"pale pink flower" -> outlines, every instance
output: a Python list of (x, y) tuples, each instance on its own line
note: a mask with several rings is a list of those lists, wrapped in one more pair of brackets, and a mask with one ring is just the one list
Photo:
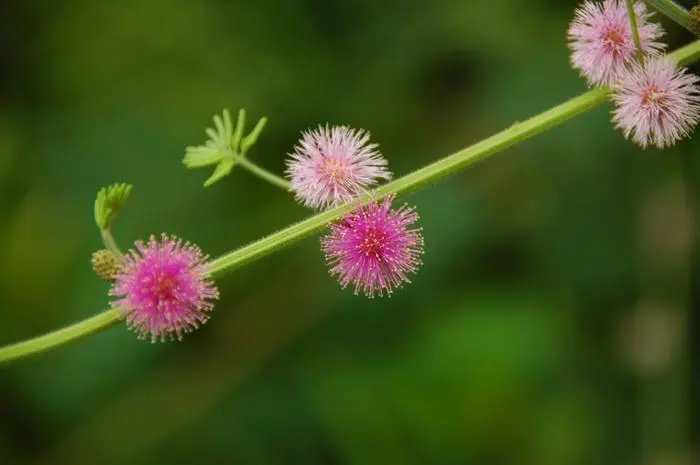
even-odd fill
[[(590, 86), (610, 86), (617, 78), (635, 60), (637, 52), (631, 31), (629, 18), (624, 0), (606, 0), (602, 2), (585, 1), (576, 11), (568, 32), (569, 45), (572, 51), (570, 61), (573, 67), (578, 70)], [(660, 25), (649, 21), (651, 14), (642, 2), (636, 1), (634, 6), (641, 45), (644, 54), (654, 56), (661, 54), (666, 45), (657, 41), (664, 33)]]
[(697, 84), (700, 79), (666, 58), (650, 59), (643, 64), (636, 63), (630, 67), (629, 73), (623, 74), (613, 88), (612, 99), (615, 105), (613, 120), (617, 128), (621, 129), (626, 138), (630, 138), (643, 147), (654, 145), (660, 148), (672, 145), (679, 139), (690, 134), (700, 119), (700, 89)]
[(287, 162), (287, 175), (296, 198), (306, 206), (313, 208), (326, 208), (346, 202), (365, 192), (367, 188), (373, 186), (381, 179), (390, 180), (392, 175), (387, 168), (387, 161), (377, 149), (377, 144), (369, 144), (369, 133), (344, 126), (320, 127), (315, 130), (303, 133), (301, 139)]
[(418, 214), (411, 208), (404, 206), (395, 210), (390, 209), (394, 196), (389, 196), (381, 202), (374, 202), (345, 216), (340, 220), (329, 225), (330, 233), (321, 239), (322, 249), (331, 268), (330, 273), (337, 278), (343, 287), (353, 282), (356, 295), (361, 290), (369, 297), (373, 297), (376, 291), (381, 297), (385, 291), (389, 294), (404, 282), (410, 282), (407, 275), (417, 270), (421, 264), (420, 256), (423, 252), (422, 228), (408, 228), (419, 219)]
[(152, 235), (148, 243), (136, 242), (136, 250), (131, 250), (123, 256), (123, 263), (120, 270), (116, 275), (110, 295), (120, 297), (111, 303), (113, 307), (121, 307), (129, 328), (134, 330), (141, 338), (150, 338), (152, 342), (174, 338), (181, 339), (183, 334), (196, 328), (208, 320), (208, 313), (214, 306), (209, 300), (218, 298), (218, 291), (212, 280), (208, 277), (205, 263), (207, 258), (196, 245), (184, 243), (179, 239), (163, 234), (160, 243)]

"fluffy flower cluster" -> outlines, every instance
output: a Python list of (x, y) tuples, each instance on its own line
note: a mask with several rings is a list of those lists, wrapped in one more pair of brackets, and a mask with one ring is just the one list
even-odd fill
[[(368, 296), (389, 294), (404, 282), (409, 282), (407, 275), (417, 270), (421, 263), (418, 257), (423, 253), (422, 229), (412, 229), (408, 227), (419, 219), (413, 208), (403, 207), (391, 210), (393, 195), (380, 202), (375, 202), (360, 208), (329, 225), (330, 234), (322, 239), (322, 249), (331, 268), (331, 274), (337, 278), (343, 287), (354, 283), (356, 295), (361, 291)], [(320, 127), (315, 130), (305, 132), (287, 162), (287, 174), (293, 191), (300, 202), (311, 208), (327, 208), (348, 202), (363, 194), (381, 179), (387, 180), (392, 177), (387, 168), (388, 163), (377, 149), (377, 144), (369, 144), (369, 134), (362, 130), (355, 130), (345, 126)]]
[[(589, 84), (595, 86), (610, 86), (622, 74), (626, 72), (629, 65), (634, 62), (637, 53), (624, 0), (606, 0), (602, 3), (587, 1), (577, 10), (568, 32), (569, 43), (572, 50), (571, 59), (572, 66), (580, 71)], [(643, 53), (647, 55), (660, 55), (666, 45), (657, 41), (665, 34), (660, 25), (650, 22), (651, 14), (642, 2), (635, 2), (638, 31)]]
[(381, 297), (385, 291), (389, 294), (404, 282), (410, 282), (407, 275), (415, 271), (421, 265), (420, 256), (423, 252), (423, 239), (420, 228), (412, 229), (408, 227), (418, 220), (418, 214), (411, 208), (403, 206), (395, 210), (390, 209), (394, 197), (390, 196), (379, 202), (374, 202), (346, 216), (329, 226), (330, 233), (321, 239), (322, 248), (331, 267), (330, 273), (337, 277), (343, 288), (352, 282), (356, 294), (362, 291), (369, 297), (373, 297), (376, 291)]
[(109, 294), (118, 298), (112, 302), (113, 307), (121, 307), (128, 326), (142, 338), (150, 338), (152, 342), (174, 338), (181, 339), (184, 333), (188, 332), (206, 322), (213, 305), (210, 300), (218, 298), (218, 291), (212, 280), (208, 277), (205, 263), (207, 258), (196, 245), (184, 243), (179, 239), (163, 234), (159, 243), (153, 235), (147, 243), (137, 241), (135, 250), (131, 250), (123, 258), (123, 263), (120, 270), (114, 277), (114, 282)]
[(354, 130), (345, 126), (325, 127), (303, 133), (301, 139), (287, 162), (287, 174), (292, 188), (298, 200), (306, 206), (313, 208), (325, 208), (338, 205), (356, 197), (375, 184), (381, 179), (390, 180), (392, 175), (387, 168), (387, 161), (377, 149), (377, 144), (369, 144), (369, 134), (362, 130)]
[[(635, 1), (632, 9), (636, 20), (636, 35), (624, 0), (587, 0), (576, 11), (568, 32), (572, 66), (580, 72), (590, 86), (609, 86), (614, 104), (613, 121), (625, 136), (642, 146), (667, 147), (691, 133), (700, 120), (700, 79), (662, 55), (666, 46), (658, 40), (665, 34), (659, 25), (651, 21), (651, 14), (639, 0)], [(208, 272), (206, 257), (197, 246), (163, 234), (159, 241), (153, 235), (148, 242), (136, 242), (136, 249), (121, 257), (102, 251), (93, 256), (93, 266), (101, 277), (113, 282), (110, 295), (116, 297), (111, 306), (121, 309), (129, 327), (141, 337), (153, 341), (179, 338), (207, 321), (218, 291)], [(390, 294), (409, 280), (409, 275), (418, 271), (424, 251), (422, 228), (414, 226), (419, 218), (413, 207), (391, 208), (395, 196), (389, 195), (359, 207), (328, 225), (329, 231), (321, 240), (321, 247), (332, 274), (343, 287), (352, 286), (356, 294), (363, 293), (367, 296)], [(299, 202), (313, 209), (332, 208), (355, 200), (383, 180), (391, 180), (388, 164), (366, 131), (343, 126), (325, 125), (304, 133), (285, 164), (290, 187)], [(231, 126), (214, 119), (230, 139)], [(108, 223), (97, 221), (101, 229)]]
[(690, 74), (662, 55), (665, 45), (657, 41), (663, 34), (662, 27), (650, 21), (651, 15), (639, 0), (633, 4), (641, 50), (637, 50), (633, 37), (631, 23), (624, 0), (606, 0), (602, 2), (586, 1), (576, 12), (568, 33), (572, 66), (580, 71), (590, 85), (610, 87), (615, 108), (613, 112), (613, 123), (623, 134), (644, 148), (650, 145), (662, 148), (672, 145), (678, 140), (690, 134), (700, 119), (698, 78)]
[(642, 64), (635, 63), (628, 74), (623, 75), (613, 89), (612, 97), (616, 107), (613, 113), (613, 121), (617, 127), (621, 129), (626, 138), (630, 138), (643, 147), (651, 144), (661, 148), (672, 145), (678, 140), (690, 134), (700, 118), (700, 89), (697, 85), (699, 78), (683, 69), (678, 69), (676, 65), (666, 58), (651, 59)]
[[(206, 257), (197, 246), (163, 234), (159, 242), (153, 235), (148, 242), (136, 241), (136, 247), (118, 259), (118, 265), (104, 271), (102, 254), (92, 260), (105, 279), (114, 281), (109, 295), (116, 297), (111, 306), (121, 309), (128, 326), (143, 339), (157, 340), (178, 339), (207, 321), (219, 292), (208, 273)], [(331, 266), (331, 273), (337, 277), (343, 287), (354, 282), (356, 293), (361, 290), (368, 296), (389, 294), (408, 279), (408, 274), (416, 271), (421, 263), (419, 257), (423, 251), (422, 230), (408, 227), (419, 219), (413, 209), (405, 206), (392, 211), (393, 196), (380, 203), (376, 202), (356, 210), (329, 226), (330, 234), (322, 239), (322, 247)], [(367, 132), (354, 130), (344, 126), (334, 127), (326, 126), (304, 134), (288, 164), (288, 171), (295, 196), (308, 207), (321, 208), (340, 204), (354, 199), (381, 179), (390, 179), (387, 162), (378, 151), (376, 144), (370, 144)]]

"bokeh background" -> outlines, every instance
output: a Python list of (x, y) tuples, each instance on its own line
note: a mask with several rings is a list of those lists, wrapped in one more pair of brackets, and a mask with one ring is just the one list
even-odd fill
[[(406, 198), (421, 213), (426, 243), (425, 264), (411, 284), (388, 298), (366, 299), (340, 287), (328, 274), (315, 236), (220, 279), (222, 297), (210, 323), (180, 343), (155, 344), (139, 341), (121, 325), (57, 350), (0, 367), (0, 464), (288, 464), (681, 465), (697, 463), (698, 390), (698, 279), (692, 279), (696, 190), (700, 177), (697, 141), (687, 140), (666, 151), (637, 149), (611, 127), (606, 105)], [(181, 163), (185, 146), (203, 143), (213, 113), (245, 106), (252, 120), (265, 115), (271, 121), (249, 157), (278, 173), (301, 130), (327, 122), (369, 129), (400, 176), (586, 90), (583, 82), (569, 66), (565, 34), (576, 0), (452, 0), (395, 2), (368, 0), (219, 1), (125, 0), (118, 2), (64, 0), (2, 3), (0, 19), (0, 344), (22, 340), (92, 315), (107, 307), (107, 286), (92, 274), (88, 258), (101, 244), (91, 216), (94, 195), (102, 185), (125, 180), (136, 187), (114, 231), (121, 245), (165, 231), (195, 241), (214, 257), (311, 214), (288, 195), (239, 169), (210, 189), (202, 189), (207, 170), (186, 171)], [(692, 40), (689, 34), (666, 22), (671, 49)]]

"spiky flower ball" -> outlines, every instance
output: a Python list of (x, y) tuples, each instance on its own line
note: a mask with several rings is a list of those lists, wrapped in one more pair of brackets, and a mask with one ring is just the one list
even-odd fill
[(94, 272), (104, 281), (113, 281), (121, 266), (121, 258), (114, 252), (108, 249), (102, 249), (93, 253), (91, 259), (91, 264)]
[(667, 58), (650, 59), (642, 64), (634, 64), (628, 73), (621, 77), (613, 88), (612, 99), (615, 105), (613, 120), (617, 128), (621, 129), (626, 138), (630, 138), (643, 147), (654, 145), (660, 148), (672, 145), (679, 139), (690, 134), (700, 119), (700, 89), (698, 85), (699, 78), (678, 66)]
[(329, 225), (330, 233), (321, 239), (321, 244), (332, 273), (344, 288), (350, 283), (354, 284), (356, 295), (361, 291), (369, 297), (373, 297), (376, 291), (382, 297), (384, 290), (390, 295), (395, 287), (400, 287), (403, 282), (410, 282), (407, 275), (416, 271), (422, 263), (420, 257), (423, 252), (422, 228), (409, 228), (419, 217), (412, 207), (403, 206), (395, 210), (391, 209), (393, 195), (380, 202), (373, 202)]
[[(591, 86), (610, 86), (618, 78), (635, 59), (637, 53), (624, 0), (606, 0), (602, 2), (585, 1), (577, 10), (568, 31), (569, 45), (572, 51), (570, 59), (572, 66), (578, 70)], [(657, 41), (664, 33), (660, 25), (650, 22), (651, 14), (642, 2), (636, 1), (634, 7), (642, 50), (645, 55), (655, 56), (660, 54), (666, 45)]]
[(210, 300), (218, 298), (218, 292), (214, 282), (207, 276), (206, 257), (196, 245), (184, 242), (177, 238), (163, 234), (159, 243), (153, 235), (147, 243), (140, 241), (136, 242), (136, 249), (124, 255), (124, 262), (109, 294), (119, 298), (111, 303), (113, 307), (122, 307), (124, 316), (129, 327), (143, 339), (150, 338), (152, 342), (174, 338), (181, 339), (183, 334), (197, 328), (208, 320), (208, 314), (213, 308), (213, 304)]
[(377, 149), (377, 144), (369, 143), (369, 133), (363, 130), (356, 130), (345, 126), (319, 127), (315, 130), (302, 133), (302, 137), (287, 163), (286, 173), (298, 201), (311, 208), (325, 208), (337, 205), (355, 198), (381, 179), (390, 180), (391, 174), (387, 168), (387, 161)]

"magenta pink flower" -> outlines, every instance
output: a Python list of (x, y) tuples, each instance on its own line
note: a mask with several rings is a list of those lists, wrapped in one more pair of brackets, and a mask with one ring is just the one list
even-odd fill
[(613, 88), (612, 99), (615, 104), (613, 120), (617, 128), (621, 129), (626, 138), (630, 138), (643, 147), (650, 144), (661, 148), (672, 145), (679, 139), (690, 134), (700, 119), (700, 89), (697, 84), (700, 79), (695, 75), (688, 73), (666, 58), (648, 60), (643, 64), (635, 63), (625, 75), (621, 76)]
[(287, 174), (297, 199), (307, 206), (313, 208), (325, 208), (346, 202), (363, 193), (365, 189), (376, 184), (379, 179), (391, 180), (391, 174), (387, 168), (387, 162), (377, 149), (377, 144), (369, 144), (369, 133), (362, 130), (355, 130), (345, 126), (320, 127), (315, 130), (303, 133), (301, 139), (287, 162)]
[(410, 282), (407, 276), (408, 272), (415, 272), (422, 263), (419, 257), (423, 252), (422, 229), (407, 228), (419, 219), (418, 214), (411, 208), (404, 206), (396, 210), (391, 210), (393, 196), (389, 196), (380, 203), (374, 202), (356, 211), (329, 225), (330, 233), (321, 239), (322, 249), (331, 268), (330, 273), (337, 278), (343, 287), (353, 282), (356, 295), (361, 290), (369, 297), (373, 297), (376, 291), (381, 296), (385, 290), (390, 296), (394, 287), (400, 287), (403, 282)]
[(110, 295), (121, 297), (111, 303), (113, 307), (122, 307), (128, 326), (144, 339), (150, 335), (151, 342), (182, 337), (183, 333), (191, 331), (208, 320), (208, 313), (214, 305), (206, 300), (218, 298), (218, 292), (212, 280), (208, 277), (205, 263), (207, 258), (196, 245), (184, 243), (179, 239), (163, 234), (160, 243), (152, 236), (146, 245), (140, 241), (136, 242), (137, 251), (131, 250), (124, 257), (122, 268), (116, 276)]
[[(588, 1), (578, 8), (568, 31), (569, 45), (572, 51), (570, 59), (572, 66), (580, 72), (591, 86), (610, 86), (617, 78), (635, 60), (636, 50), (630, 27), (629, 18), (624, 0), (605, 0), (603, 3)], [(637, 1), (634, 5), (642, 50), (645, 54), (655, 56), (663, 51), (665, 44), (656, 41), (665, 34), (660, 25), (649, 21), (651, 14), (642, 2)]]

